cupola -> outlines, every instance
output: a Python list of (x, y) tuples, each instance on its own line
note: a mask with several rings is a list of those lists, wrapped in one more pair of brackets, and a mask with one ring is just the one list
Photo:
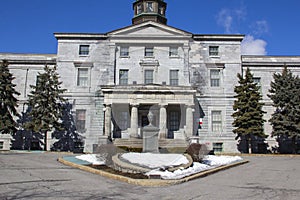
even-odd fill
[(132, 20), (132, 24), (137, 24), (142, 23), (146, 21), (152, 21), (164, 24), (167, 24), (167, 20), (165, 16), (167, 5), (167, 3), (162, 0), (137, 0), (133, 3), (134, 15), (134, 16)]

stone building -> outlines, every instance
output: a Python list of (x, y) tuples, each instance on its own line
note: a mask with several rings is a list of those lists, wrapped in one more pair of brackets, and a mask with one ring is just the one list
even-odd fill
[[(232, 35), (218, 34), (195, 34), (167, 25), (166, 13), (167, 3), (162, 0), (136, 0), (133, 4), (134, 15), (132, 21), (132, 25), (101, 34), (75, 33), (54, 33), (58, 43), (57, 55), (0, 54), (0, 59), (5, 59), (9, 61), (11, 71), (16, 78), (17, 89), (21, 93), (19, 110), (24, 111), (24, 103), (30, 90), (29, 85), (35, 84), (37, 72), (42, 71), (44, 65), (56, 65), (63, 82), (63, 87), (67, 89), (65, 96), (71, 103), (78, 132), (84, 137), (84, 152), (92, 152), (100, 144), (111, 142), (119, 146), (142, 147), (142, 128), (148, 124), (147, 114), (150, 110), (154, 115), (154, 125), (159, 128), (159, 147), (182, 147), (191, 142), (206, 143), (211, 150), (227, 152), (238, 152), (237, 142), (232, 131), (232, 119), (234, 96), (234, 88), (237, 84), (237, 73), (242, 73), (248, 66), (252, 71), (256, 80), (262, 87), (263, 100), (266, 104), (266, 120), (270, 117), (273, 109), (267, 95), (271, 80), (274, 72), (281, 72), (284, 65), (290, 67), (296, 74), (300, 74), (300, 57), (278, 56), (241, 56), (241, 45), (244, 35), (236, 34)], [(271, 133), (271, 128), (266, 122), (265, 129), (267, 134)], [(268, 139), (270, 145), (276, 145), (274, 139)], [(200, 128), (199, 121), (203, 123)]]

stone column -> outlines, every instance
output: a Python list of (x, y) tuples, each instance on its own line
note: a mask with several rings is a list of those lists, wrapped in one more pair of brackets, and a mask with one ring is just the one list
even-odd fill
[(131, 137), (137, 138), (138, 136), (138, 104), (133, 104), (131, 110), (131, 121), (130, 136)]
[(167, 113), (166, 106), (168, 105), (163, 104), (161, 105), (160, 106), (160, 113), (159, 117), (160, 115), (159, 122), (159, 138), (161, 139), (165, 139), (166, 137), (167, 128), (166, 130), (167, 121)]
[(193, 105), (187, 105), (186, 110), (186, 135), (187, 137), (191, 137), (193, 134), (193, 114), (194, 108), (193, 110)]
[(110, 138), (111, 138), (111, 113), (112, 111), (111, 104), (106, 104), (105, 107), (105, 130), (104, 135)]

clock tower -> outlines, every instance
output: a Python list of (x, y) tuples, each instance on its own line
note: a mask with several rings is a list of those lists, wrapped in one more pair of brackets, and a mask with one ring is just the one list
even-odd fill
[(137, 24), (142, 23), (146, 21), (152, 21), (164, 24), (167, 24), (167, 20), (165, 16), (167, 5), (167, 3), (162, 0), (137, 0), (133, 3), (134, 15), (134, 16), (132, 20), (132, 24)]

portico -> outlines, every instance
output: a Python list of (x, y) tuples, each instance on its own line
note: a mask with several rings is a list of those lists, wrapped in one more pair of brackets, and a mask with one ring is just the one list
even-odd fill
[(102, 87), (102, 93), (104, 94), (105, 116), (105, 124), (104, 135), (113, 139), (119, 138), (124, 139), (137, 139), (142, 138), (142, 128), (149, 124), (147, 116), (150, 110), (154, 114), (153, 125), (159, 128), (159, 137), (161, 140), (172, 139), (186, 140), (193, 135), (194, 102), (196, 91), (190, 87), (171, 87), (159, 85), (132, 85), (128, 86), (108, 86)]

